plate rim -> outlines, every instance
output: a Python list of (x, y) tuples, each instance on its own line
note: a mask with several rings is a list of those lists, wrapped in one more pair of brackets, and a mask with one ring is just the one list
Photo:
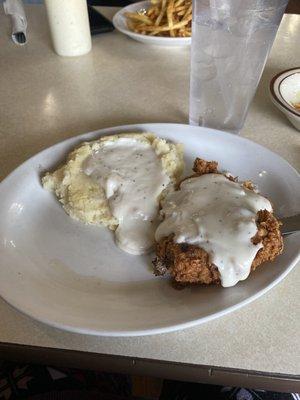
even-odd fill
[[(70, 325), (57, 323), (42, 317), (37, 317), (30, 313), (20, 309), (10, 301), (7, 300), (0, 295), (1, 299), (19, 313), (20, 313), (33, 320), (33, 321), (37, 321), (54, 328), (68, 332), (103, 337), (136, 337), (170, 333), (198, 326), (229, 314), (255, 301), (280, 283), (294, 268), (300, 259), (300, 252), (293, 259), (289, 267), (283, 271), (280, 275), (267, 286), (241, 302), (222, 310), (208, 316), (186, 322), (176, 324), (169, 326), (163, 326), (159, 328), (155, 328), (140, 330), (135, 330), (119, 331), (99, 330), (87, 328), (83, 328)], [(294, 237), (298, 236), (300, 240), (300, 234), (295, 232)]]
[[(119, 131), (124, 129), (128, 131), (132, 129), (137, 129), (141, 130), (141, 127), (150, 126), (167, 126), (171, 128), (174, 126), (178, 127), (187, 126), (191, 129), (200, 130), (204, 129), (210, 131), (212, 134), (223, 135), (233, 138), (238, 141), (242, 141), (249, 144), (257, 146), (270, 154), (274, 155), (278, 158), (297, 175), (298, 179), (300, 179), (300, 173), (289, 162), (276, 152), (271, 150), (264, 146), (252, 140), (236, 134), (225, 131), (222, 131), (217, 129), (180, 123), (174, 123), (146, 122), (143, 123), (120, 125), (109, 127), (102, 128), (87, 132), (74, 135), (67, 138), (43, 149), (33, 155), (20, 164), (7, 175), (0, 181), (0, 195), (1, 193), (1, 187), (6, 181), (10, 177), (22, 167), (34, 158), (49, 150), (67, 142), (70, 141), (82, 138), (86, 136), (93, 136), (99, 134), (102, 136), (102, 133), (118, 130)], [(85, 139), (86, 140), (95, 140), (90, 138)]]
[[(126, 330), (119, 331), (99, 330), (87, 328), (83, 328), (70, 325), (57, 323), (47, 319), (48, 318), (37, 317), (30, 313), (20, 309), (12, 302), (8, 301), (0, 295), (2, 300), (16, 311), (35, 321), (37, 321), (54, 328), (68, 332), (103, 337), (137, 337), (171, 333), (201, 325), (205, 323), (227, 315), (253, 302), (265, 294), (280, 283), (294, 268), (300, 259), (300, 254), (298, 254), (293, 260), (289, 267), (283, 271), (280, 275), (267, 286), (248, 298), (232, 306), (205, 317), (169, 326), (163, 326), (159, 328), (155, 328), (140, 330)], [(299, 236), (300, 240), (300, 234), (294, 234), (294, 236)]]
[[(110, 337), (130, 337), (151, 335), (172, 332), (196, 326), (228, 314), (254, 301), (266, 293), (274, 287), (286, 277), (296, 265), (300, 258), (300, 252), (293, 257), (289, 266), (265, 287), (246, 299), (222, 310), (216, 312), (210, 315), (189, 321), (171, 325), (162, 326), (158, 328), (151, 328), (140, 330), (115, 330), (111, 331), (77, 327), (72, 325), (57, 323), (42, 317), (34, 315), (34, 313), (27, 312), (19, 308), (18, 304), (14, 304), (14, 302), (6, 299), (0, 294), (2, 299), (20, 313), (49, 326), (71, 332), (85, 334)], [(40, 156), (50, 150), (73, 141), (75, 142), (79, 140), (83, 141), (94, 140), (94, 136), (100, 136), (112, 133), (115, 131), (143, 131), (157, 127), (164, 127), (170, 129), (173, 127), (188, 127), (193, 130), (204, 130), (219, 135), (227, 137), (239, 142), (248, 143), (259, 147), (276, 157), (294, 172), (298, 179), (300, 179), (300, 175), (297, 170), (286, 161), (283, 157), (263, 146), (249, 139), (230, 133), (205, 127), (191, 126), (187, 124), (167, 123), (141, 123), (139, 124), (132, 124), (109, 127), (92, 131), (69, 137), (42, 150), (23, 162), (3, 179), (0, 183), (0, 201), (2, 191), (11, 177), (18, 173), (26, 164), (32, 162), (33, 159)], [(290, 235), (294, 238), (300, 238), (300, 232)], [(76, 146), (76, 142), (72, 145)]]

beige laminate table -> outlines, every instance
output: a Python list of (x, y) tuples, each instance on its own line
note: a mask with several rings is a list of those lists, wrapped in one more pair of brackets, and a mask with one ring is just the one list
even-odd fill
[[(134, 41), (117, 32), (108, 33), (93, 37), (93, 49), (90, 54), (77, 58), (60, 58), (52, 52), (44, 6), (28, 6), (26, 11), (29, 19), (28, 44), (22, 48), (14, 45), (9, 37), (9, 20), (0, 11), (0, 180), (25, 160), (40, 150), (71, 136), (100, 128), (124, 124), (147, 122), (165, 122), (188, 123), (189, 65), (189, 49), (149, 47)], [(282, 283), (258, 300), (233, 313), (191, 329), (155, 336), (128, 338), (103, 338), (64, 332), (39, 323), (21, 314), (0, 300), (0, 357), (95, 368), (206, 382), (300, 391), (299, 288), (300, 269), (296, 267)], [(300, 167), (299, 147), (300, 135), (270, 102), (268, 95), (268, 81), (278, 71), (300, 65), (300, 16), (285, 15), (247, 119), (242, 135), (262, 144), (284, 157), (296, 168)], [(102, 12), (111, 17), (117, 9), (103, 8)]]

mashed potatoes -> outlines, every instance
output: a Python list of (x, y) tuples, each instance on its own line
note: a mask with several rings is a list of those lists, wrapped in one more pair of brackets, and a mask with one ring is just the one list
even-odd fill
[[(163, 139), (158, 138), (150, 133), (133, 133), (131, 134), (124, 134), (102, 137), (95, 141), (83, 143), (69, 154), (66, 164), (51, 173), (46, 173), (42, 180), (44, 188), (54, 192), (63, 206), (65, 210), (71, 217), (89, 224), (104, 225), (113, 230), (118, 227), (120, 220), (112, 210), (107, 189), (103, 180), (96, 179), (94, 174), (89, 175), (85, 169), (85, 163), (95, 154), (100, 154), (109, 145), (132, 138), (132, 143), (138, 143), (156, 154), (157, 158), (161, 164), (163, 173), (168, 176), (168, 184), (173, 184), (178, 180), (183, 170), (183, 150), (181, 145), (170, 143)], [(144, 164), (140, 162), (139, 168), (144, 168)], [(120, 162), (120, 167), (123, 167), (124, 160)], [(160, 195), (163, 188), (158, 190)], [(143, 152), (140, 157), (143, 161)], [(147, 174), (146, 169), (142, 175)]]

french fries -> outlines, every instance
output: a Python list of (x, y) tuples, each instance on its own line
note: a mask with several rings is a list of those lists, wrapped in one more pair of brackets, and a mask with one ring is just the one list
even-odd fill
[(128, 28), (134, 32), (147, 35), (156, 36), (179, 37), (191, 37), (192, 0), (151, 0), (151, 7), (147, 10), (141, 10), (135, 13), (127, 12), (125, 14)]

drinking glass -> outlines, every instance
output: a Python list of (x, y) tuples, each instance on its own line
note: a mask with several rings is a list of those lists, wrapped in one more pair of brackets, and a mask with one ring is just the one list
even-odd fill
[(190, 124), (204, 126), (236, 133), (240, 131), (244, 123), (250, 103), (254, 95), (279, 25), (289, 0), (193, 0), (193, 9), (190, 91), (190, 107), (189, 116)]

